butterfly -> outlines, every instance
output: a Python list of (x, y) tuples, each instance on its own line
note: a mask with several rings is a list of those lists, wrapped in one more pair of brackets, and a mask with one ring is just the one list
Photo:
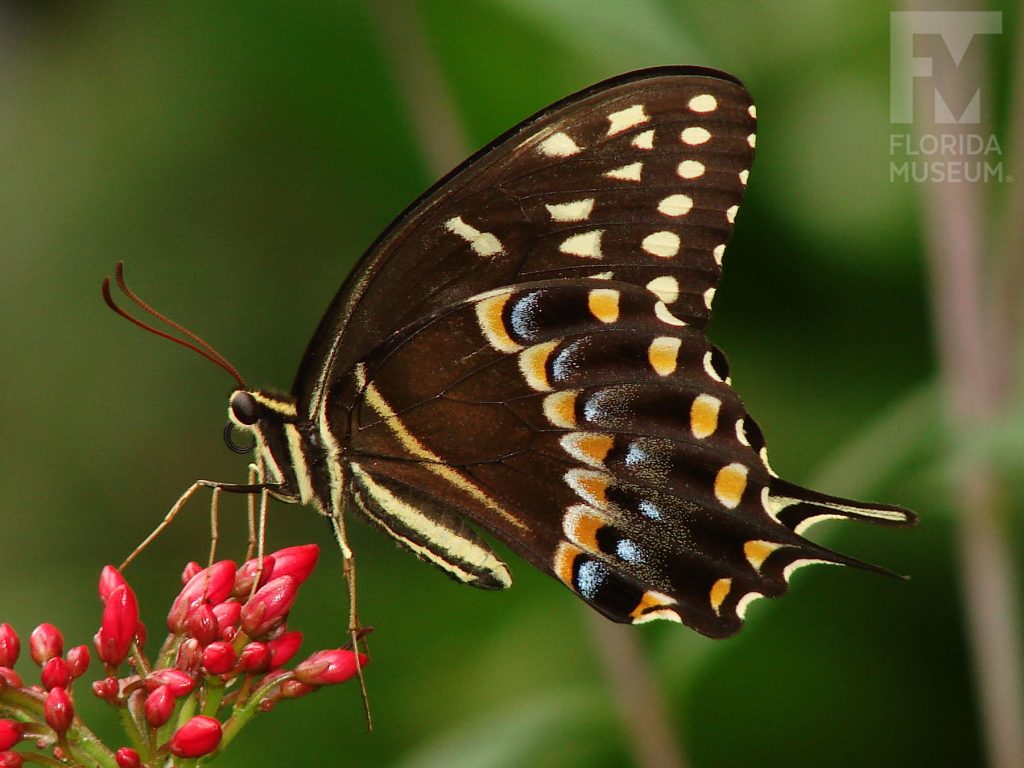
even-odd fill
[(729, 74), (697, 67), (663, 67), (624, 74), (567, 97), (522, 122), (460, 165), (403, 212), (371, 246), (332, 300), (304, 354), (290, 394), (250, 388), (221, 356), (192, 334), (192, 348), (229, 369), (239, 383), (229, 400), (229, 428), (250, 434), (261, 479), (257, 485), (231, 487), (312, 506), (332, 522), (348, 563), (351, 559), (342, 521), (352, 511), (459, 582), (486, 589), (506, 589), (513, 582), (508, 568), (477, 530), (488, 532), (613, 621), (638, 624), (658, 619), (680, 622), (710, 637), (724, 637), (739, 629), (751, 600), (785, 593), (792, 571), (808, 563), (834, 563), (883, 570), (830, 550), (802, 536), (818, 520), (845, 518), (897, 526), (913, 525), (914, 514), (897, 506), (861, 503), (805, 489), (780, 478), (768, 464), (764, 437), (731, 385), (726, 357), (705, 336), (725, 252), (754, 156), (756, 113), (745, 87)]

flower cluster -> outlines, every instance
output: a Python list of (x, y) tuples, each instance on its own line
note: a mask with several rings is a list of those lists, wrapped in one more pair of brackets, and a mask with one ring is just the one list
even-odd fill
[[(29, 656), (40, 669), (40, 684), (27, 685), (13, 668), (21, 650), (21, 640), (9, 624), (0, 624), (0, 768), (20, 768), (25, 761), (124, 768), (169, 766), (219, 754), (258, 711), (270, 711), (279, 700), (300, 697), (321, 687), (353, 678), (369, 659), (346, 648), (317, 651), (289, 670), (284, 667), (298, 653), (303, 633), (287, 628), (286, 620), (301, 584), (308, 578), (319, 556), (316, 544), (286, 548), (239, 566), (225, 559), (205, 568), (191, 562), (182, 573), (183, 586), (167, 615), (168, 636), (152, 661), (144, 653), (146, 632), (134, 592), (117, 569), (107, 565), (100, 574), (99, 593), (104, 606), (101, 626), (93, 639), (94, 652), (104, 671), (91, 685), (93, 694), (118, 709), (132, 745), (108, 750), (75, 714), (73, 684), (90, 667), (91, 653), (84, 644), (64, 651), (64, 640), (58, 628), (42, 623), (28, 637)], [(52, 756), (23, 751), (27, 748), (50, 751)]]

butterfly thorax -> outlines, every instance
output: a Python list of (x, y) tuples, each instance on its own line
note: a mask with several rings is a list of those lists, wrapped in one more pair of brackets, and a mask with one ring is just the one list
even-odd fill
[(229, 419), (241, 431), (248, 432), (255, 441), (254, 452), (266, 483), (274, 497), (289, 503), (310, 504), (326, 515), (331, 514), (331, 478), (328, 469), (327, 453), (317, 431), (309, 421), (300, 417), (295, 397), (265, 390), (237, 390), (231, 394), (228, 411)]

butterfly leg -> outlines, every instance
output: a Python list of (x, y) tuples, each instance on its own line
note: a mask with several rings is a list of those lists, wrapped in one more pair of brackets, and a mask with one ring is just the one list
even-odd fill
[(192, 484), (178, 499), (155, 529), (139, 544), (119, 566), (119, 570), (123, 571), (140, 553), (168, 527), (190, 498), (202, 487), (210, 487), (217, 488), (219, 484), (212, 481), (200, 480)]
[(348, 544), (343, 515), (340, 511), (336, 511), (330, 518), (333, 530), (343, 558), (343, 574), (348, 586), (349, 596), (349, 625), (348, 629), (353, 652), (357, 655), (355, 659), (367, 724), (368, 731), (372, 731), (372, 718), (365, 679), (362, 666), (360, 662), (360, 643), (367, 644), (362, 640), (364, 633), (361, 627), (358, 616), (356, 598), (356, 573), (354, 555)]

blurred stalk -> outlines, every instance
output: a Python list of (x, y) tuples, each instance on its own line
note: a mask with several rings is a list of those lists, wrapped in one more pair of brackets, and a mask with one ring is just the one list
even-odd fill
[[(1019, 311), (986, 313), (986, 308), (1000, 291), (993, 263), (984, 258), (991, 249), (984, 239), (992, 221), (986, 214), (985, 183), (930, 181), (922, 185), (926, 245), (931, 266), (931, 292), (950, 438), (958, 442), (999, 419), (1014, 385), (1015, 367), (1009, 362), (1015, 358), (1019, 328), (1011, 326)], [(1005, 503), (1004, 485), (988, 455), (961, 464), (953, 480), (959, 511), (958, 543), (965, 613), (973, 660), (975, 682), (989, 763), (994, 768), (1019, 768), (1024, 765), (1024, 702), (1022, 695), (1019, 603), (1013, 579), (1016, 567), (1000, 518)], [(942, 79), (942, 93), (948, 103), (966, 104), (969, 99), (950, 99), (951, 95), (970, 96), (980, 86), (983, 104), (992, 94), (986, 72), (959, 66)], [(960, 137), (979, 130), (981, 126), (962, 123), (935, 125), (931, 90), (922, 84), (915, 112), (918, 134), (954, 134)], [(1020, 243), (1024, 209), (1007, 210), (1006, 226), (1013, 229), (1003, 243)], [(1002, 290), (1013, 289), (1016, 295), (1003, 297), (1007, 306), (1022, 302), (1021, 284), (1002, 282)], [(966, 153), (962, 157), (942, 156), (940, 161), (972, 160)], [(987, 34), (973, 38), (973, 46), (985, 45)], [(1017, 252), (1007, 254), (1004, 264), (1021, 258)], [(910, 10), (927, 10), (922, 3), (910, 2)], [(1013, 193), (1012, 202), (1020, 206), (1021, 196)], [(933, 123), (921, 118), (931, 114)]]
[[(412, 126), (432, 175), (440, 178), (471, 152), (456, 108), (425, 37), (415, 4), (406, 0), (369, 0), (368, 5), (382, 42), (392, 63), (399, 92), (412, 118)], [(685, 764), (679, 744), (672, 731), (669, 717), (636, 634), (595, 614), (591, 626), (599, 654), (633, 747), (636, 766), (652, 768), (682, 768)]]

